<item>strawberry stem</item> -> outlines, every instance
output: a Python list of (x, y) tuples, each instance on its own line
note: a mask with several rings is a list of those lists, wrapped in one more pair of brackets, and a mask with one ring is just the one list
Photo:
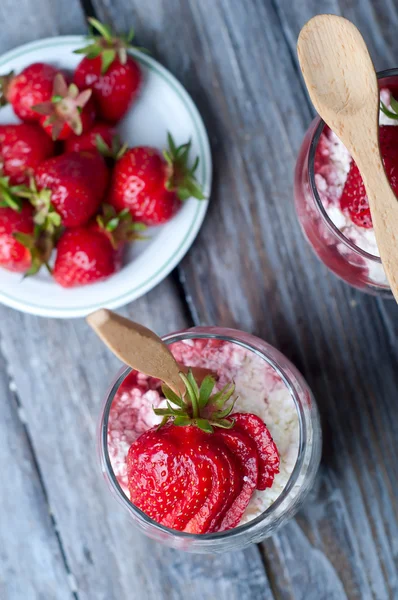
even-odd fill
[[(126, 64), (128, 56), (128, 49), (133, 47), (131, 43), (134, 36), (134, 30), (130, 29), (129, 33), (124, 36), (116, 36), (110, 27), (91, 17), (88, 19), (89, 25), (89, 33), (88, 38), (91, 42), (86, 46), (73, 52), (77, 54), (83, 54), (89, 59), (94, 59), (101, 55), (101, 75), (105, 74), (117, 57), (121, 64)], [(143, 51), (145, 50), (139, 47), (139, 50)]]
[(168, 149), (164, 150), (163, 154), (168, 166), (168, 177), (166, 183), (166, 188), (170, 191), (175, 191), (182, 202), (193, 196), (200, 200), (206, 199), (202, 189), (196, 178), (195, 173), (199, 164), (199, 158), (197, 155), (191, 168), (188, 166), (190, 149), (191, 149), (191, 140), (177, 147), (172, 136), (168, 131)]
[[(215, 384), (215, 379), (209, 375), (204, 378), (200, 387), (198, 385), (190, 368), (187, 374), (181, 372), (180, 376), (186, 387), (186, 392), (184, 397), (180, 397), (167, 386), (162, 385), (162, 391), (166, 399), (167, 408), (153, 408), (155, 414), (163, 417), (161, 425), (167, 422), (169, 418), (173, 419), (174, 424), (183, 426), (190, 425), (194, 425), (206, 432), (212, 433), (214, 427), (228, 428), (232, 428), (234, 424), (233, 420), (228, 419), (234, 407), (235, 401), (229, 402), (230, 399), (235, 390), (235, 384), (229, 383), (220, 391), (212, 395)], [(179, 408), (174, 408), (172, 404), (176, 405)]]

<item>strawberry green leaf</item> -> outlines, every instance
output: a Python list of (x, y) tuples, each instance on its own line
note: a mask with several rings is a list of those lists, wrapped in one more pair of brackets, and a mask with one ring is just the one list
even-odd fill
[(396, 118), (398, 118), (398, 101), (392, 96), (391, 95), (390, 102), (391, 106), (393, 110), (396, 114), (397, 115)]
[(191, 424), (192, 422), (192, 420), (188, 417), (183, 416), (179, 416), (175, 418), (173, 422), (175, 426), (186, 426)]
[(165, 385), (164, 384), (162, 387), (163, 396), (164, 395), (166, 399), (175, 404), (181, 408), (185, 408), (186, 406), (182, 398), (177, 395), (172, 389)]
[(120, 218), (116, 217), (112, 219), (111, 219), (106, 225), (105, 229), (110, 232), (114, 231), (117, 227), (119, 224), (119, 219)]
[(92, 17), (89, 17), (88, 20), (89, 24), (91, 25), (93, 29), (97, 30), (106, 41), (111, 42), (112, 42), (113, 36), (111, 28), (107, 25), (102, 23), (98, 20)]
[(26, 234), (19, 232), (14, 232), (13, 235), (14, 238), (25, 247), (29, 249), (33, 249), (34, 247), (34, 239), (32, 235), (30, 234)]
[(18, 194), (24, 190), (26, 186), (9, 186), (9, 177), (0, 177), (0, 207), (8, 207), (20, 213), (22, 206), (20, 198)]
[(380, 102), (380, 108), (383, 113), (387, 116), (392, 119), (398, 119), (398, 114), (389, 110), (385, 104), (381, 101)]
[(159, 416), (178, 416), (182, 415), (185, 416), (185, 414), (180, 411), (170, 408), (153, 408), (154, 413)]
[(192, 407), (193, 417), (196, 418), (199, 416), (199, 412), (198, 401), (197, 395), (195, 394), (195, 390), (192, 386), (191, 383), (185, 374), (181, 372), (180, 376), (184, 383), (186, 387), (190, 401), (191, 401)]
[(189, 369), (187, 374), (187, 378), (191, 385), (195, 395), (198, 400), (199, 397), (199, 388), (197, 383), (194, 377), (191, 369)]
[(168, 144), (170, 149), (171, 155), (173, 155), (175, 154), (177, 149), (172, 136), (170, 132), (168, 132), (167, 135)]
[(2, 107), (8, 104), (7, 95), (8, 89), (11, 82), (14, 76), (14, 71), (12, 71), (8, 73), (0, 76), (0, 107)]
[(94, 43), (92, 43), (84, 47), (73, 51), (73, 53), (78, 54), (84, 54), (89, 58), (94, 58), (100, 54), (101, 52), (101, 48)]
[(203, 409), (207, 404), (211, 394), (214, 388), (215, 383), (215, 379), (209, 375), (203, 379), (200, 387), (199, 394), (199, 409)]
[(225, 429), (230, 429), (234, 427), (235, 422), (232, 418), (232, 420), (223, 419), (221, 420), (214, 421), (210, 421), (210, 425), (211, 424), (217, 427)]
[(101, 57), (102, 61), (101, 70), (101, 74), (105, 74), (115, 59), (116, 57), (116, 50), (112, 49), (106, 49), (102, 51)]
[(158, 425), (157, 430), (158, 430), (168, 422), (169, 418), (168, 416), (164, 416), (160, 424)]
[(223, 410), (217, 411), (212, 414), (212, 418), (215, 419), (222, 419), (230, 415), (233, 410), (236, 400), (234, 400), (230, 405)]
[(200, 429), (205, 432), (209, 433), (213, 433), (214, 431), (213, 427), (207, 419), (198, 418), (194, 420), (195, 425)]

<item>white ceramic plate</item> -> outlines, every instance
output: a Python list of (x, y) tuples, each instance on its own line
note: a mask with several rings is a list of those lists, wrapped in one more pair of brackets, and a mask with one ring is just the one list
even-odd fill
[[(134, 243), (129, 249), (124, 267), (107, 281), (74, 289), (64, 289), (53, 282), (44, 269), (37, 275), (22, 281), (20, 275), (8, 272), (0, 268), (0, 302), (19, 310), (42, 316), (64, 318), (84, 316), (100, 307), (116, 308), (122, 306), (146, 293), (167, 276), (183, 257), (193, 242), (203, 221), (209, 201), (201, 201), (191, 198), (183, 206), (179, 213), (166, 225), (151, 229), (148, 241)], [(193, 101), (178, 81), (154, 59), (135, 51), (133, 55), (141, 65), (144, 77), (141, 95), (119, 127), (122, 139), (132, 145), (149, 145), (164, 149), (167, 141), (167, 131), (170, 131), (178, 145), (192, 139), (191, 159), (198, 155), (200, 159), (197, 176), (207, 198), (210, 194), (212, 167), (209, 142), (203, 122)], [(86, 40), (80, 36), (65, 36), (45, 39), (18, 47), (0, 58), (0, 74), (13, 70), (18, 72), (32, 62), (48, 62), (63, 68), (73, 69), (82, 58), (72, 51), (83, 46)], [(0, 109), (0, 124), (17, 121), (10, 107)]]

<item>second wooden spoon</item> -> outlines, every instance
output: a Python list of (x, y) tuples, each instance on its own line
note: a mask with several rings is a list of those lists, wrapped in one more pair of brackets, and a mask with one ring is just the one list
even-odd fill
[(376, 239), (383, 265), (393, 293), (398, 303), (398, 203), (385, 173), (379, 146), (378, 124), (379, 110), (379, 92), (376, 73), (365, 43), (359, 31), (350, 21), (336, 15), (318, 15), (310, 20), (301, 30), (297, 45), (299, 61), (308, 92), (317, 111), (322, 118), (346, 146), (356, 162), (364, 182), (369, 202)]

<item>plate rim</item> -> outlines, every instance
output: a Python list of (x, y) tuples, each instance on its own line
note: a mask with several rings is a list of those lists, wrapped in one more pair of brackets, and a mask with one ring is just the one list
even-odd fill
[[(209, 205), (212, 180), (212, 159), (209, 138), (202, 118), (196, 105), (188, 92), (173, 74), (155, 59), (137, 50), (133, 49), (128, 52), (149, 69), (156, 72), (173, 90), (180, 98), (186, 107), (197, 133), (201, 156), (202, 177), (204, 184), (204, 192), (208, 199), (204, 202), (197, 202), (197, 206), (186, 233), (177, 249), (158, 270), (132, 290), (127, 291), (116, 297), (105, 302), (92, 303), (83, 307), (62, 308), (58, 307), (45, 307), (10, 296), (5, 291), (0, 291), (0, 302), (14, 309), (38, 316), (56, 318), (76, 318), (85, 316), (95, 309), (102, 307), (113, 309), (120, 308), (144, 295), (166, 278), (170, 273), (181, 261), (193, 243), (200, 229)], [(66, 35), (49, 37), (23, 44), (8, 51), (0, 56), (0, 68), (9, 61), (20, 57), (29, 52), (49, 47), (85, 43), (85, 35)]]

